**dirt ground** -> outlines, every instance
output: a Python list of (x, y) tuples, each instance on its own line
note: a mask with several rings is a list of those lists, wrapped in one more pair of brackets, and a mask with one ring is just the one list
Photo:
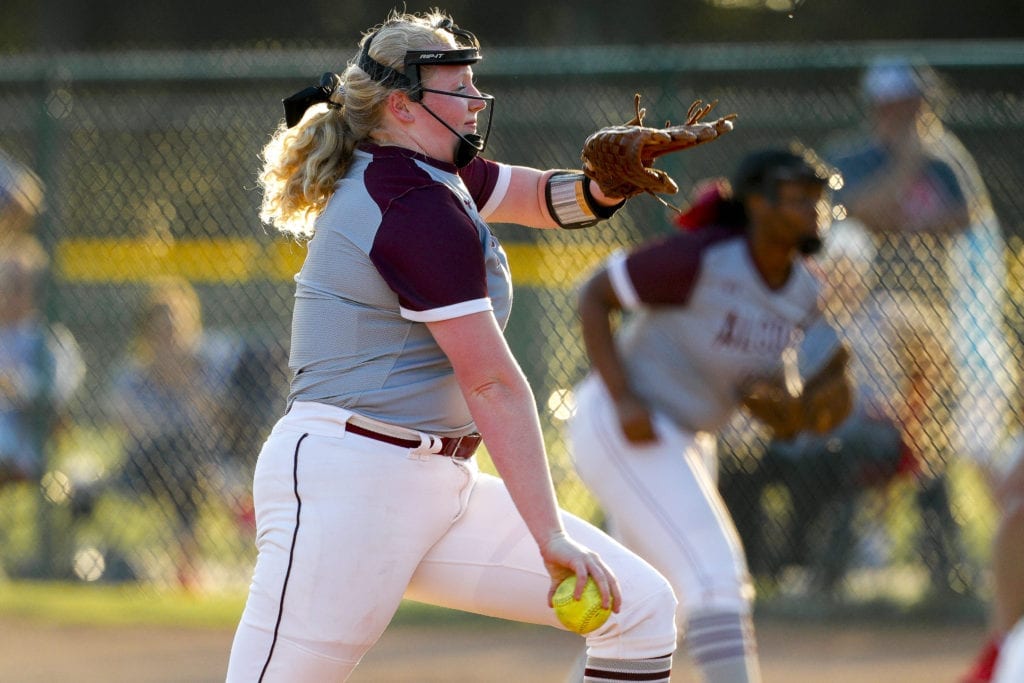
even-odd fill
[[(228, 631), (146, 627), (103, 627), (56, 625), (0, 618), (0, 681), (7, 683), (40, 683), (71, 679), (80, 683), (210, 683), (223, 680), (232, 633)], [(760, 619), (757, 624), (765, 683), (954, 683), (970, 661), (983, 638), (982, 626), (960, 625), (917, 627), (890, 625), (876, 628), (865, 624), (832, 626), (818, 622)], [(393, 625), (351, 678), (354, 683), (405, 683), (517, 681), (521, 683), (562, 683), (583, 643), (577, 637), (555, 630), (496, 621), (483, 626)], [(697, 680), (682, 657), (678, 657), (673, 683)]]

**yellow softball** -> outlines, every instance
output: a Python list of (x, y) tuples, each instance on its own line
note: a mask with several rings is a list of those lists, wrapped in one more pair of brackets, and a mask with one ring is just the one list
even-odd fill
[(555, 612), (560, 622), (570, 630), (579, 634), (586, 634), (600, 627), (607, 619), (611, 613), (611, 609), (602, 608), (600, 591), (592, 578), (588, 578), (580, 600), (574, 600), (573, 595), (577, 579), (576, 575), (570, 575), (561, 582), (555, 592), (552, 600)]

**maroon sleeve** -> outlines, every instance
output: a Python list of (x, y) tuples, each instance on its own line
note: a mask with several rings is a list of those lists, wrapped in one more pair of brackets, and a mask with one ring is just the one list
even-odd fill
[(384, 215), (370, 252), (370, 258), (391, 289), (397, 293), (401, 307), (415, 311), (423, 311), (488, 297), (482, 244), (476, 225), (463, 210), (450, 190), (439, 184), (414, 189), (390, 204)]
[(679, 305), (687, 303), (700, 272), (704, 250), (710, 245), (737, 235), (736, 229), (710, 228), (694, 232), (677, 233), (657, 239), (638, 248), (628, 255), (625, 264), (631, 282), (641, 302), (656, 305)]
[(483, 207), (491, 195), (497, 183), (499, 172), (499, 164), (483, 158), (476, 157), (458, 172), (478, 207)]

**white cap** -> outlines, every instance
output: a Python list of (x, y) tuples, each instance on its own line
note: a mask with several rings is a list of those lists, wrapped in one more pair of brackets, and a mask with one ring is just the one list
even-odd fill
[(6, 205), (12, 203), (17, 204), (26, 214), (35, 215), (41, 213), (43, 202), (43, 184), (35, 173), (0, 151), (0, 211)]
[(878, 60), (869, 66), (865, 72), (862, 83), (863, 92), (869, 100), (878, 103), (882, 103), (922, 96), (925, 94), (925, 87), (919, 70), (904, 58), (885, 58)]

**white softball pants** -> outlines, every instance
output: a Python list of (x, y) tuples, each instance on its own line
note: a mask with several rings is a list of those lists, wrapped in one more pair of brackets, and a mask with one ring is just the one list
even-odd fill
[[(275, 427), (260, 453), (254, 477), (258, 556), (248, 598), (233, 644), (227, 675), (228, 682), (345, 680), (386, 628), (403, 598), (501, 618), (563, 628), (546, 602), (550, 581), (536, 546), (500, 479), (480, 473), (474, 460), (462, 461), (439, 455), (413, 455), (410, 450), (343, 431), (348, 412), (316, 403), (296, 403)], [(622, 610), (587, 638), (590, 656), (612, 659), (642, 659), (665, 656), (675, 650), (674, 598), (668, 583), (651, 566), (598, 529), (567, 512), (562, 515), (569, 536), (597, 551), (618, 577), (623, 597)]]
[(710, 434), (684, 432), (663, 415), (654, 415), (657, 442), (641, 445), (629, 443), (622, 434), (612, 401), (599, 377), (591, 375), (576, 390), (576, 410), (568, 429), (573, 459), (580, 477), (600, 502), (607, 515), (612, 534), (644, 558), (669, 579), (678, 600), (677, 624), (681, 631), (691, 617), (708, 612), (750, 614), (754, 593), (739, 535), (716, 487), (717, 469), (716, 443)]
[(1001, 646), (992, 680), (992, 683), (1018, 683), (1024, 680), (1024, 618), (1022, 618), (1007, 635)]

